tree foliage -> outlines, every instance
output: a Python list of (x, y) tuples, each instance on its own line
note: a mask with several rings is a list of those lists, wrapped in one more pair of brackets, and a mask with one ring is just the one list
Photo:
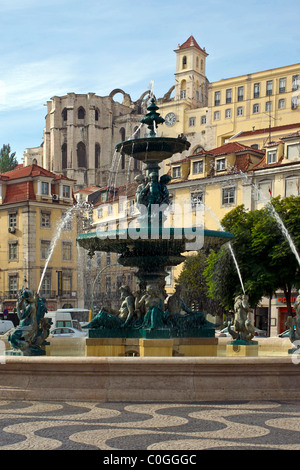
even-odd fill
[(4, 173), (8, 171), (13, 170), (18, 164), (18, 162), (16, 158), (16, 152), (11, 153), (11, 149), (9, 144), (4, 144), (0, 150), (0, 173)]
[[(291, 313), (290, 299), (292, 288), (300, 285), (300, 266), (283, 231), (283, 226), (279, 223), (281, 219), (296, 248), (296, 251), (300, 252), (300, 197), (291, 196), (283, 199), (279, 197), (272, 199), (272, 203), (259, 210), (247, 212), (243, 206), (239, 206), (228, 213), (222, 220), (222, 227), (234, 235), (234, 239), (231, 243), (235, 254), (246, 292), (249, 296), (250, 304), (254, 307), (262, 297), (274, 294), (276, 290), (281, 289), (284, 293), (287, 300), (288, 311)], [(235, 296), (241, 293), (242, 289), (234, 263), (229, 259), (230, 253), (224, 246), (218, 253), (210, 253), (205, 274), (209, 287), (209, 295), (218, 300), (225, 308), (232, 308)]]
[(206, 267), (206, 260), (207, 256), (204, 251), (200, 251), (196, 254), (192, 254), (187, 257), (184, 263), (183, 268), (177, 280), (176, 281), (182, 286), (182, 297), (185, 303), (189, 306), (193, 305), (200, 311), (214, 315), (221, 314), (223, 311), (219, 303), (208, 296), (208, 286), (206, 278), (204, 275), (204, 271)]

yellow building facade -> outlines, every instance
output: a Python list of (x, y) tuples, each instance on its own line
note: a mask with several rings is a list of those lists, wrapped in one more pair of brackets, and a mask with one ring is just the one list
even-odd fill
[[(208, 54), (205, 49), (200, 47), (193, 36), (175, 50), (176, 58), (175, 84), (163, 98), (158, 100), (159, 110), (165, 122), (158, 131), (167, 136), (176, 136), (183, 133), (191, 143), (191, 150), (194, 154), (200, 147), (207, 150), (218, 147), (233, 140), (261, 149), (272, 137), (292, 132), (290, 126), (300, 128), (300, 90), (299, 86), (300, 68), (300, 63), (280, 67), (239, 76), (210, 82), (206, 75), (206, 62)], [(240, 141), (240, 135), (245, 134)]]
[[(71, 210), (74, 204), (73, 195), (73, 181), (61, 175), (56, 175), (36, 165), (29, 165), (0, 175), (0, 229), (1, 233), (0, 252), (0, 295), (2, 311), (11, 311), (15, 309), (18, 290), (24, 287), (28, 287), (46, 298), (48, 310), (55, 310), (64, 306), (77, 307), (78, 300), (77, 287), (77, 259), (76, 238), (77, 232), (76, 221)], [(48, 257), (53, 246), (53, 253), (48, 263)], [(47, 262), (48, 266), (42, 279), (43, 272)]]

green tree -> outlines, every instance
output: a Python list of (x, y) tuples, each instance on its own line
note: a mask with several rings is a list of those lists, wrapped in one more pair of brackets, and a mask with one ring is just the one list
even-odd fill
[[(290, 315), (292, 308), (290, 302), (292, 287), (300, 285), (300, 266), (282, 230), (279, 220), (283, 222), (298, 252), (300, 251), (300, 198), (292, 196), (284, 199), (279, 197), (272, 199), (271, 204), (259, 210), (249, 212), (245, 210), (243, 206), (239, 206), (227, 214), (222, 221), (222, 225), (226, 231), (233, 233), (234, 237), (232, 245), (244, 283), (246, 292), (249, 296), (250, 303), (254, 307), (264, 295), (271, 296), (277, 289), (282, 289), (287, 300), (287, 307)], [(208, 263), (205, 273), (209, 287), (209, 295), (219, 300), (221, 304), (232, 308), (235, 295), (241, 292), (241, 285), (233, 262), (228, 260), (228, 252), (225, 247), (218, 253), (212, 253), (208, 259)], [(280, 217), (277, 221), (276, 214)]]
[(11, 149), (9, 144), (4, 144), (2, 148), (0, 150), (0, 173), (4, 173), (8, 171), (13, 170), (18, 164), (18, 162), (15, 156), (16, 152), (11, 153)]
[(176, 282), (180, 284), (182, 288), (182, 297), (187, 306), (191, 306), (192, 304), (200, 311), (214, 315), (219, 315), (223, 313), (223, 310), (218, 302), (210, 298), (208, 294), (208, 288), (207, 281), (204, 275), (204, 271), (206, 267), (206, 260), (207, 256), (204, 251), (200, 251), (196, 254), (192, 254), (187, 257), (184, 263), (183, 268)]

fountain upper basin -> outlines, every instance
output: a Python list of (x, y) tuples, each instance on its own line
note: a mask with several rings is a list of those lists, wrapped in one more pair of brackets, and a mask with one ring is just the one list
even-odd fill
[(189, 149), (190, 143), (185, 139), (181, 138), (155, 137), (149, 137), (127, 140), (116, 145), (116, 150), (131, 156), (140, 161), (155, 161), (159, 162), (171, 158), (174, 154), (182, 152)]
[[(149, 254), (153, 256), (158, 251), (165, 254), (172, 252), (172, 247), (175, 252), (196, 251), (193, 247), (188, 249), (189, 241), (192, 245), (195, 239), (192, 235), (192, 231), (187, 237), (185, 228), (172, 228), (159, 228), (156, 232), (149, 228), (148, 233), (148, 238), (139, 237), (138, 232), (139, 228), (135, 229), (136, 238), (133, 238), (133, 233), (127, 228), (115, 230), (90, 232), (81, 234), (77, 236), (77, 241), (80, 246), (91, 251), (98, 251), (122, 253), (127, 252), (133, 252), (137, 250), (144, 253), (150, 249)], [(198, 236), (202, 237), (202, 244), (201, 248), (218, 248), (234, 238), (231, 233), (197, 228)]]

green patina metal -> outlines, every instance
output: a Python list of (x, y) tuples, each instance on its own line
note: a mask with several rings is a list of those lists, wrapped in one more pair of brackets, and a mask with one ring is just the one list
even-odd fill
[[(134, 228), (123, 228), (80, 234), (77, 238), (78, 244), (87, 250), (92, 257), (96, 251), (113, 252), (120, 254), (119, 261), (121, 265), (137, 268), (136, 276), (142, 288), (140, 293), (134, 296), (124, 288), (121, 294), (121, 306), (119, 311), (112, 311), (104, 307), (87, 326), (90, 338), (164, 338), (187, 337), (215, 337), (215, 326), (207, 321), (203, 313), (193, 311), (184, 305), (177, 292), (172, 296), (170, 306), (165, 305), (166, 294), (164, 288), (167, 272), (166, 267), (179, 265), (185, 258), (182, 253), (195, 250), (192, 241), (201, 239), (200, 248), (217, 248), (234, 238), (231, 233), (196, 228), (188, 233), (186, 227), (165, 227), (166, 216), (158, 210), (169, 205), (169, 196), (167, 185), (171, 178), (168, 174), (159, 177), (160, 163), (174, 154), (189, 150), (190, 144), (184, 137), (174, 138), (158, 137), (156, 131), (158, 125), (164, 122), (158, 112), (158, 108), (152, 98), (146, 116), (140, 121), (148, 126), (151, 136), (122, 142), (116, 146), (116, 150), (144, 162), (146, 175), (140, 179), (136, 194), (136, 204), (141, 213), (137, 218), (138, 226)], [(188, 241), (193, 247), (189, 248)]]

